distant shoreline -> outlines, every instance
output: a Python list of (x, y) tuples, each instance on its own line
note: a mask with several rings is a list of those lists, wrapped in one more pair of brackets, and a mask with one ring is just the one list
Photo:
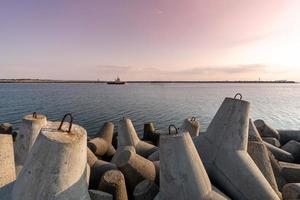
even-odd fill
[[(126, 81), (126, 83), (263, 83), (270, 83), (283, 84), (290, 83), (288, 84), (294, 83), (298, 83), (295, 81), (279, 80), (277, 81)], [(109, 81), (101, 81), (83, 80), (55, 80), (35, 79), (0, 79), (0, 83), (106, 83)]]

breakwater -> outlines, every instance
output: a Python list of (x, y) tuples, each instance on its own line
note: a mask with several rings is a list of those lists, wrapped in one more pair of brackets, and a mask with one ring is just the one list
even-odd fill
[(241, 94), (237, 94), (232, 98), (226, 96), (205, 132), (201, 132), (201, 122), (195, 117), (186, 118), (179, 127), (170, 124), (167, 131), (157, 130), (154, 123), (145, 123), (143, 137), (139, 137), (132, 121), (127, 118), (120, 118), (117, 123), (105, 122), (97, 134), (88, 137), (85, 128), (75, 123), (72, 114), (66, 114), (61, 121), (51, 121), (43, 114), (34, 113), (24, 116), (18, 132), (13, 132), (12, 126), (7, 123), (1, 125), (0, 133), (0, 199), (24, 200), (52, 199), (58, 200), (67, 199), (116, 199), (120, 200), (135, 199), (179, 199), (280, 199), (297, 199), (300, 194), (300, 130), (279, 130), (274, 128), (260, 119), (252, 120), (250, 108), (252, 103), (243, 99)]

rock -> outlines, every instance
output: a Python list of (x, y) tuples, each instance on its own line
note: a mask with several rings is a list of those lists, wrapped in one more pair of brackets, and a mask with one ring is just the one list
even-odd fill
[(262, 138), (263, 137), (272, 137), (277, 139), (280, 140), (280, 136), (277, 130), (276, 130), (264, 122), (263, 120), (259, 119), (260, 120), (255, 120), (254, 123)]
[(283, 194), (282, 192), (283, 198), (285, 200), (299, 200), (300, 198), (300, 183), (288, 183), (290, 184), (286, 184), (283, 188)]
[(279, 148), (281, 145), (279, 141), (280, 140), (275, 139), (277, 138), (269, 137), (263, 137), (262, 140), (274, 146)]
[(89, 193), (91, 200), (113, 200), (113, 196), (111, 194), (103, 192), (104, 191), (93, 190), (89, 190)]

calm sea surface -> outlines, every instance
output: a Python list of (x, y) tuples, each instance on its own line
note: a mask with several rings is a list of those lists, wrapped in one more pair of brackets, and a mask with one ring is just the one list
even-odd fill
[(150, 121), (155, 122), (157, 127), (164, 130), (171, 124), (179, 126), (185, 118), (193, 116), (197, 117), (201, 121), (202, 130), (205, 130), (225, 97), (232, 97), (238, 92), (243, 93), (243, 99), (251, 102), (251, 116), (255, 119), (261, 118), (271, 125), (276, 128), (295, 129), (300, 129), (300, 84), (135, 84), (119, 85), (93, 84), (0, 84), (0, 122), (9, 122), (13, 124), (15, 128), (19, 127), (22, 117), (35, 111), (47, 115), (50, 120), (60, 120), (65, 113), (71, 112), (74, 116), (75, 122), (85, 127), (90, 135), (96, 133), (104, 122), (109, 121), (116, 122), (123, 117), (128, 117), (132, 119), (137, 130), (141, 135), (143, 128), (143, 124)]

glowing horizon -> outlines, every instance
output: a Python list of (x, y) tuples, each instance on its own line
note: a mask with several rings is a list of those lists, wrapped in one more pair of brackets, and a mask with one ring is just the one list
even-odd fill
[(27, 78), (81, 80), (111, 80), (118, 76), (125, 80), (276, 80), (289, 80), (300, 81), (300, 60), (297, 55), (300, 48), (300, 13), (297, 9), (300, 5), (300, 1), (267, 0), (239, 1), (195, 0), (183, 1), (175, 0), (153, 1), (140, 0), (124, 1), (102, 1), (92, 0), (88, 1), (78, 0), (74, 1), (58, 0), (38, 2), (30, 0), (25, 2), (9, 1), (0, 3), (0, 20), (2, 31), (0, 31), (0, 78)]

